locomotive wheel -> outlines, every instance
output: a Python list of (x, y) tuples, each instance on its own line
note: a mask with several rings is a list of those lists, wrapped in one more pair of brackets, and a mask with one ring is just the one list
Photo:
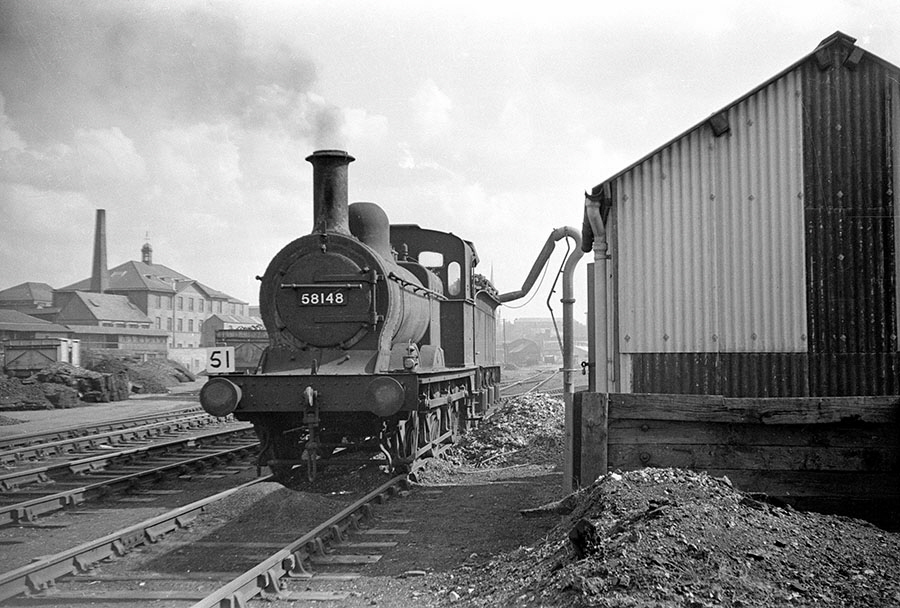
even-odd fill
[(454, 403), (447, 406), (442, 407), (440, 411), (440, 433), (443, 435), (449, 432), (450, 436), (449, 442), (454, 444), (458, 442), (460, 438), (459, 417), (459, 408), (458, 403)]
[(394, 422), (385, 431), (381, 442), (383, 451), (389, 456), (390, 466), (395, 470), (402, 469), (408, 466), (415, 458), (419, 443), (419, 422), (417, 413), (412, 413), (407, 419)]
[(422, 445), (431, 447), (425, 455), (436, 456), (437, 445), (441, 434), (441, 427), (439, 410), (433, 410), (423, 415), (424, 422), (422, 430)]
[(412, 413), (409, 418), (401, 423), (403, 430), (403, 439), (401, 445), (401, 451), (400, 455), (402, 460), (409, 462), (415, 459), (416, 453), (420, 444), (419, 438), (420, 434), (420, 427), (418, 413)]

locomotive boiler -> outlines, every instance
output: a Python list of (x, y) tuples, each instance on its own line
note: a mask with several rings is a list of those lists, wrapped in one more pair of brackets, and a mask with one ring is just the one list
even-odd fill
[(500, 369), (495, 360), (495, 311), (500, 303), (491, 285), (473, 272), (478, 260), (473, 244), (455, 235), (410, 224), (390, 224), (384, 211), (373, 202), (348, 203), (348, 165), (355, 159), (342, 150), (320, 150), (306, 158), (313, 166), (313, 231), (286, 245), (271, 261), (260, 281), (260, 308), (269, 341), (254, 373), (214, 375), (203, 387), (199, 400), (208, 413), (252, 422), (261, 442), (260, 463), (282, 479), (291, 478), (299, 464), (312, 479), (320, 463), (338, 451), (377, 446), (391, 470), (406, 467), (416, 458), (440, 451), (480, 418), (499, 396)]

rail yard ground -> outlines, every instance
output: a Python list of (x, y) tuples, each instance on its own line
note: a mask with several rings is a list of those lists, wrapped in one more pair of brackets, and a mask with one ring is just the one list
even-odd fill
[[(448, 459), (433, 462), (419, 475), (409, 498), (384, 504), (385, 517), (415, 518), (406, 525), (432, 531), (432, 541), (399, 545), (349, 586), (353, 593), (340, 606), (467, 606), (595, 606), (684, 608), (774, 606), (900, 606), (900, 536), (858, 520), (796, 511), (743, 493), (727, 480), (678, 469), (651, 469), (612, 473), (570, 497), (562, 493), (563, 408), (561, 399), (533, 393), (511, 400), (449, 452)], [(320, 510), (323, 504), (372, 481), (354, 476), (333, 478), (293, 491), (267, 483), (243, 503), (237, 501), (214, 515), (223, 523), (239, 521), (249, 543), (255, 540), (254, 525), (286, 526), (306, 504)], [(26, 422), (0, 427), (3, 435), (77, 424), (136, 413), (186, 406), (203, 380), (173, 388), (173, 394), (53, 411), (8, 412)], [(314, 605), (276, 599), (272, 607)], [(178, 553), (170, 553), (171, 568), (177, 568)]]

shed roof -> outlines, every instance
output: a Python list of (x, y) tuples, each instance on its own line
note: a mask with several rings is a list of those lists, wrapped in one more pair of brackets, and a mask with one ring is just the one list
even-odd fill
[(150, 323), (150, 319), (136, 306), (128, 300), (127, 296), (111, 294), (77, 291), (74, 296), (82, 301), (91, 315), (99, 321), (112, 321), (129, 322)]
[(26, 282), (0, 291), (0, 302), (13, 301), (26, 301), (30, 302), (43, 301), (52, 302), (53, 296), (53, 288), (49, 285), (45, 283), (35, 282)]
[(53, 332), (70, 334), (73, 332), (66, 327), (40, 319), (36, 318), (15, 310), (4, 309), (0, 309), (0, 331), (41, 332)]

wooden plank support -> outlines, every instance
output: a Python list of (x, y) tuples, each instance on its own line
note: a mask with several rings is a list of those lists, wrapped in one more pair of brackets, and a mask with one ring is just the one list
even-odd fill
[(608, 414), (609, 400), (605, 394), (584, 392), (580, 393), (581, 397), (580, 436), (580, 453), (575, 456), (580, 459), (579, 466), (575, 468), (580, 471), (580, 478), (578, 482), (581, 487), (589, 486), (597, 479), (608, 472)]
[(900, 396), (813, 397), (809, 398), (728, 398), (718, 395), (653, 394), (610, 394), (582, 393), (578, 398), (580, 431), (573, 441), (580, 444), (581, 486), (585, 486), (608, 470), (632, 470), (644, 467), (668, 467), (705, 471), (714, 476), (727, 475), (739, 490), (764, 493), (800, 507), (865, 517), (891, 528), (900, 526)]

